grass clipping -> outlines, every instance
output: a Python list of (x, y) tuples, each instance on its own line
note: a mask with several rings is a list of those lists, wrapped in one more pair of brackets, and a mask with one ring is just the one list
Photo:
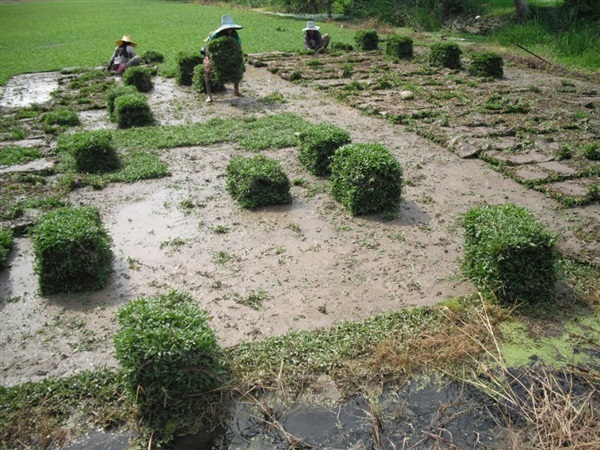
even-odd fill
[(217, 83), (236, 83), (241, 81), (245, 69), (242, 49), (239, 43), (233, 38), (228, 36), (224, 36), (211, 41), (208, 46), (208, 50), (211, 62), (211, 73), (210, 77), (212, 82)]

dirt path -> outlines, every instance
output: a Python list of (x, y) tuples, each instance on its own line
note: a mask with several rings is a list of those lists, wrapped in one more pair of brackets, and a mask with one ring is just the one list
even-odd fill
[[(7, 386), (49, 376), (62, 376), (101, 366), (115, 366), (112, 342), (116, 311), (129, 300), (175, 289), (189, 292), (208, 311), (221, 344), (226, 346), (295, 330), (327, 326), (338, 321), (359, 319), (387, 310), (416, 305), (430, 305), (449, 297), (464, 295), (475, 289), (461, 277), (459, 269), (463, 241), (456, 217), (481, 202), (498, 203), (512, 202), (527, 207), (550, 229), (562, 235), (561, 248), (576, 253), (590, 248), (573, 234), (578, 225), (599, 219), (599, 205), (564, 210), (558, 203), (536, 191), (530, 190), (490, 169), (480, 159), (462, 159), (438, 145), (383, 120), (367, 116), (326, 96), (323, 92), (289, 83), (265, 70), (248, 66), (241, 88), (246, 97), (234, 100), (230, 91), (215, 96), (215, 103), (208, 105), (189, 88), (176, 87), (173, 80), (158, 79), (149, 101), (160, 124), (175, 124), (262, 113), (293, 112), (312, 122), (330, 121), (349, 131), (354, 142), (378, 142), (390, 148), (404, 168), (407, 181), (398, 219), (386, 222), (375, 216), (351, 218), (327, 193), (327, 181), (310, 176), (298, 162), (294, 147), (266, 153), (280, 161), (291, 179), (306, 178), (309, 187), (293, 186), (293, 204), (250, 212), (237, 208), (225, 191), (224, 169), (230, 157), (244, 152), (231, 145), (179, 148), (161, 152), (173, 176), (131, 184), (113, 184), (99, 191), (88, 188), (73, 191), (69, 199), (73, 205), (96, 205), (114, 242), (114, 276), (103, 291), (67, 296), (40, 297), (36, 293), (31, 243), (28, 238), (17, 238), (8, 269), (0, 273), (0, 298), (11, 300), (0, 303), (0, 384)], [(85, 128), (111, 127), (103, 110), (82, 113)], [(269, 105), (260, 99), (277, 91), (287, 102)], [(190, 209), (183, 208), (181, 202), (196, 205)]]

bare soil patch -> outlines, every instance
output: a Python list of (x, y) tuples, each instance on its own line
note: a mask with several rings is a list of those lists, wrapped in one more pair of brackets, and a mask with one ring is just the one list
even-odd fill
[[(172, 79), (155, 78), (155, 89), (147, 95), (159, 124), (178, 124), (207, 121), (216, 117), (233, 117), (290, 112), (316, 123), (328, 120), (349, 131), (354, 142), (377, 142), (390, 148), (404, 168), (407, 182), (398, 218), (385, 222), (379, 216), (351, 217), (328, 195), (327, 180), (313, 177), (299, 164), (295, 147), (265, 153), (280, 161), (291, 179), (302, 178), (309, 182), (292, 188), (293, 204), (250, 211), (241, 210), (226, 193), (224, 171), (230, 157), (246, 152), (232, 144), (176, 148), (160, 152), (172, 176), (129, 184), (113, 184), (101, 190), (81, 188), (69, 193), (69, 204), (97, 206), (114, 243), (114, 273), (107, 288), (97, 292), (45, 297), (38, 295), (30, 240), (25, 235), (17, 238), (7, 268), (0, 272), (0, 384), (7, 386), (51, 376), (64, 376), (97, 367), (117, 365), (111, 350), (117, 310), (130, 300), (175, 289), (189, 292), (212, 317), (211, 323), (222, 345), (228, 346), (294, 330), (325, 327), (339, 321), (360, 319), (386, 310), (432, 304), (449, 297), (469, 294), (475, 288), (461, 277), (462, 236), (456, 222), (458, 216), (479, 203), (516, 203), (530, 209), (547, 227), (561, 236), (559, 247), (570, 256), (596, 264), (600, 262), (598, 242), (599, 202), (568, 208), (542, 190), (534, 190), (494, 169), (481, 158), (463, 158), (448, 149), (447, 143), (455, 136), (478, 140), (490, 161), (498, 130), (516, 126), (502, 121), (491, 125), (485, 116), (478, 127), (471, 119), (458, 120), (469, 105), (458, 102), (444, 107), (446, 116), (458, 122), (395, 124), (384, 117), (432, 107), (412, 100), (410, 107), (395, 89), (362, 92), (342, 103), (327, 93), (350, 81), (333, 74), (329, 85), (323, 82), (291, 83), (273, 71), (248, 65), (242, 85), (243, 98), (233, 98), (231, 89), (215, 96), (215, 103), (209, 104), (190, 87), (176, 86)], [(513, 162), (516, 168), (535, 165), (539, 170), (562, 171), (564, 178), (551, 177), (554, 183), (598, 183), (597, 176), (583, 176), (583, 168), (561, 161), (565, 167), (539, 166), (555, 159), (549, 146), (531, 147), (520, 153), (511, 141), (506, 144), (512, 155), (528, 154), (528, 163)], [(509, 93), (526, 92), (525, 87), (535, 83), (549, 100), (561, 79), (535, 71), (508, 67), (505, 79), (494, 83)], [(568, 104), (598, 103), (597, 84), (576, 80), (576, 90), (568, 103), (561, 96), (538, 107), (565, 117)], [(92, 100), (80, 114), (83, 129), (112, 128), (101, 101)], [(581, 139), (598, 139), (598, 109), (591, 109), (585, 133), (577, 131)], [(268, 66), (288, 64), (284, 56), (253, 55)], [(365, 60), (355, 76), (368, 77), (377, 62)], [(42, 135), (34, 141), (48, 150), (55, 143), (52, 135)], [(286, 102), (270, 102), (264, 98), (277, 92)], [(440, 83), (445, 86), (453, 74), (441, 73)], [(486, 96), (483, 92), (474, 92), (474, 99)], [(3, 114), (15, 114), (13, 109), (3, 108)], [(3, 184), (10, 174), (2, 169)]]

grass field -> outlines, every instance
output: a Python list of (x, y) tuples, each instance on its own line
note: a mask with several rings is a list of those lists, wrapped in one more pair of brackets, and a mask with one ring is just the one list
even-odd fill
[[(178, 51), (199, 51), (207, 34), (219, 26), (221, 14), (231, 13), (236, 23), (245, 26), (240, 34), (245, 52), (251, 53), (277, 50), (286, 51), (302, 49), (304, 20), (258, 13), (246, 10), (232, 10), (221, 7), (157, 0), (66, 0), (62, 1), (0, 3), (0, 85), (4, 85), (11, 76), (21, 73), (47, 71), (76, 66), (94, 66), (107, 64), (118, 39), (124, 34), (130, 34), (138, 44), (138, 54), (150, 49), (163, 53), (169, 62), (173, 60)], [(334, 41), (352, 43), (354, 31), (340, 27), (334, 23), (320, 23), (322, 32), (332, 34)]]

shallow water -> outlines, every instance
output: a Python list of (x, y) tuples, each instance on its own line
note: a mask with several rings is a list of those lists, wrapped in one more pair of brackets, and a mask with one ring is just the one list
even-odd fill
[(10, 79), (0, 92), (0, 107), (24, 107), (49, 101), (51, 98), (51, 93), (58, 89), (58, 84), (59, 72), (44, 72), (42, 73), (35, 73), (19, 75)]
[[(368, 398), (361, 395), (333, 405), (314, 403), (296, 403), (289, 405), (278, 404), (276, 399), (260, 401), (273, 413), (267, 417), (256, 403), (239, 401), (233, 406), (230, 418), (225, 428), (212, 434), (203, 432), (195, 436), (186, 436), (179, 439), (170, 447), (174, 450), (223, 450), (227, 449), (246, 450), (260, 450), (289, 449), (292, 442), (307, 444), (305, 448), (328, 449), (366, 449), (370, 448), (393, 449), (405, 448), (424, 449), (435, 447), (480, 449), (503, 448), (497, 437), (498, 428), (490, 410), (486, 397), (472, 388), (455, 382), (444, 382), (433, 379), (412, 380), (400, 388), (387, 390), (379, 395)], [(108, 434), (95, 433), (85, 442), (69, 448), (69, 450), (92, 450), (103, 448), (118, 450), (127, 448), (126, 442)]]

